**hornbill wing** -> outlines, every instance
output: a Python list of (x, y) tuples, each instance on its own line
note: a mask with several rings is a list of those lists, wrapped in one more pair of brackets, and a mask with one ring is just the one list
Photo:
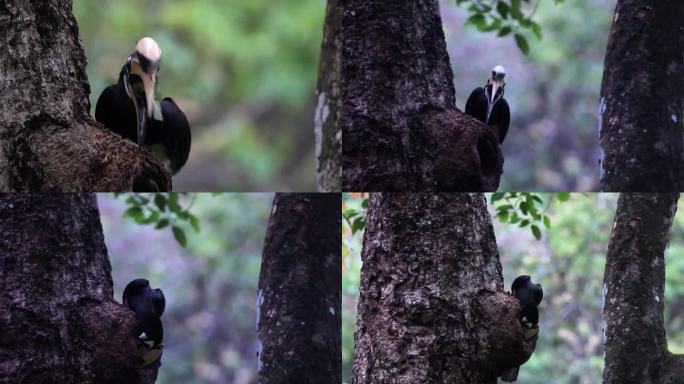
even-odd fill
[(478, 87), (472, 91), (466, 103), (465, 109), (465, 113), (479, 120), (484, 123), (486, 121), (487, 107), (487, 101), (485, 93), (483, 87)]
[(539, 305), (543, 297), (543, 290), (541, 285), (539, 284), (535, 284), (533, 287), (534, 300), (537, 305)]
[(185, 115), (171, 98), (165, 98), (159, 103), (164, 121), (160, 122), (152, 119), (149, 124), (149, 134), (145, 144), (152, 146), (162, 145), (164, 154), (168, 158), (170, 171), (175, 175), (185, 164), (189, 155), (191, 143), (191, 135), (189, 123)]
[(155, 347), (162, 343), (163, 339), (163, 329), (161, 319), (158, 317), (154, 316), (145, 321), (144, 325), (146, 334), (148, 338), (153, 340)]
[(165, 308), (165, 298), (163, 293), (161, 289), (154, 289), (152, 292), (151, 296), (153, 303), (156, 315), (158, 317), (162, 316), (163, 313)]
[(507, 101), (502, 97), (495, 105), (492, 114), (495, 118), (494, 122), (497, 126), (497, 130), (499, 135), (500, 144), (502, 144), (507, 134), (509, 128), (510, 122), (510, 110)]
[(105, 88), (99, 97), (96, 104), (95, 115), (95, 119), (99, 122), (103, 124), (108, 127), (111, 125), (110, 112), (115, 99), (115, 92), (116, 85), (111, 85)]

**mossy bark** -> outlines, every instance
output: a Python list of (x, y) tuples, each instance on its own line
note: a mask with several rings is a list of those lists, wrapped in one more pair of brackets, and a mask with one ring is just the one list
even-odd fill
[(670, 231), (679, 198), (679, 194), (650, 194), (622, 193), (619, 199), (608, 249), (604, 279), (603, 302), (605, 365), (603, 376), (603, 384), (665, 384), (684, 383), (682, 356), (671, 355), (668, 351), (663, 316), (664, 307), (665, 253), (669, 243)]
[(680, 192), (684, 190), (684, 134), (684, 42), (684, 5), (681, 0), (619, 0), (616, 6), (605, 59), (599, 111), (599, 139), (601, 147), (601, 187), (602, 191), (625, 192)]
[(341, 231), (341, 198), (339, 194), (277, 194), (274, 201), (265, 241), (260, 275), (257, 307), (258, 367), (258, 380), (260, 384), (291, 383), (341, 383)]

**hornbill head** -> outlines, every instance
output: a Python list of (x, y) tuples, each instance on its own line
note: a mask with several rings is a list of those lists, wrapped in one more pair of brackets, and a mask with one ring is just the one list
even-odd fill
[(491, 78), (488, 79), (484, 88), (488, 103), (487, 108), (487, 115), (485, 123), (489, 124), (490, 115), (496, 102), (503, 98), (505, 85), (504, 78), (506, 74), (504, 67), (500, 65), (496, 65), (492, 70)]
[(154, 95), (157, 76), (161, 59), (161, 49), (155, 40), (149, 37), (145, 37), (138, 41), (135, 51), (129, 55), (125, 68), (125, 83), (126, 92), (133, 102), (135, 107), (137, 120), (138, 145), (144, 145), (147, 119), (152, 117), (154, 113), (155, 103)]

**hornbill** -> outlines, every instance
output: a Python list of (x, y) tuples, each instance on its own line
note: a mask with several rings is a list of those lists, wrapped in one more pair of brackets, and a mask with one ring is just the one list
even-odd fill
[(185, 115), (170, 97), (159, 101), (155, 101), (155, 89), (161, 58), (161, 50), (156, 41), (147, 36), (137, 43), (135, 51), (129, 55), (120, 73), (118, 83), (109, 86), (101, 94), (96, 105), (95, 118), (109, 129), (139, 145), (149, 147), (165, 164), (175, 175), (186, 162), (190, 153), (191, 137), (189, 124)]
[[(532, 283), (530, 276), (526, 275), (521, 275), (514, 280), (511, 289), (512, 294), (519, 300), (522, 308), (519, 318), (519, 320), (523, 328), (523, 335), (524, 339), (529, 340), (538, 334), (539, 330), (538, 322), (539, 318), (538, 307), (543, 297), (543, 291), (541, 285)], [(512, 382), (516, 380), (518, 375), (519, 367), (515, 367), (505, 371), (501, 375), (501, 380), (508, 382)]]
[(498, 65), (493, 68), (491, 78), (488, 79), (484, 87), (479, 87), (473, 90), (467, 101), (465, 109), (465, 113), (471, 115), (494, 129), (501, 145), (506, 137), (510, 122), (510, 111), (507, 101), (503, 98), (505, 85), (504, 78), (506, 73), (503, 66)]
[(144, 279), (135, 279), (126, 286), (123, 293), (123, 304), (135, 313), (137, 322), (134, 332), (138, 345), (138, 351), (143, 360), (142, 366), (146, 366), (155, 361), (161, 354), (163, 335), (163, 330), (162, 323), (160, 318), (164, 311), (165, 305), (165, 299), (161, 289), (151, 289), (148, 280)]

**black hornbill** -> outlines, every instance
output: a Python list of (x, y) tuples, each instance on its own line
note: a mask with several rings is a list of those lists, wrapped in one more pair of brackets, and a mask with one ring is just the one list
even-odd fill
[(505, 69), (500, 64), (493, 68), (491, 77), (487, 81), (484, 88), (480, 87), (476, 88), (471, 94), (466, 103), (465, 112), (493, 128), (497, 134), (501, 145), (506, 137), (510, 122), (510, 111), (507, 101), (503, 98), (505, 85), (504, 79), (505, 75)]
[[(539, 329), (538, 322), (539, 318), (538, 307), (543, 297), (543, 291), (541, 285), (532, 283), (530, 276), (526, 275), (521, 275), (514, 280), (511, 289), (512, 294), (517, 298), (521, 305), (522, 309), (519, 318), (520, 322), (523, 327), (523, 337), (527, 340), (532, 338), (538, 334)], [(519, 367), (515, 367), (502, 372), (501, 376), (502, 381), (511, 382), (515, 381), (517, 378)]]
[(150, 364), (158, 358), (161, 353), (163, 338), (163, 330), (162, 323), (160, 318), (164, 311), (165, 305), (165, 299), (161, 289), (151, 289), (148, 280), (144, 279), (135, 279), (126, 286), (123, 293), (123, 304), (135, 313), (137, 322), (134, 335), (137, 339), (138, 345), (138, 350), (143, 360), (143, 366)]
[(137, 43), (135, 51), (130, 54), (120, 73), (118, 83), (111, 85), (104, 90), (97, 101), (95, 114), (96, 120), (104, 124), (107, 128), (140, 145), (148, 146), (162, 161), (175, 175), (186, 162), (190, 151), (191, 139), (190, 127), (186, 117), (170, 97), (157, 102), (154, 97), (161, 57), (161, 49), (155, 40), (146, 36)]

